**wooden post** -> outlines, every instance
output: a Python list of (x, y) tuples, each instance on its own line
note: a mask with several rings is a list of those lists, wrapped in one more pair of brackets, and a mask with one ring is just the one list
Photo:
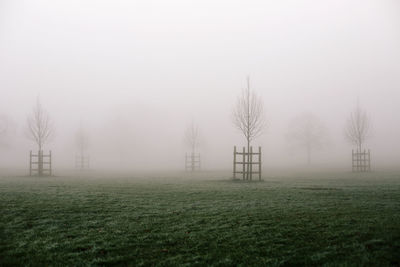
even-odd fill
[(81, 153), (81, 171), (83, 171), (85, 167), (85, 158), (83, 153)]
[(236, 146), (234, 146), (233, 159), (233, 179), (236, 179)]
[(250, 147), (249, 156), (249, 169), (250, 167), (249, 176), (250, 176), (249, 179), (251, 182), (252, 178), (252, 171), (253, 173), (252, 168), (253, 170), (252, 166), (253, 160), (252, 162), (253, 154), (252, 146)]
[(356, 172), (360, 171), (359, 170), (359, 159), (358, 154), (359, 156), (358, 151), (357, 149), (355, 153), (355, 157), (356, 163), (355, 162), (356, 166), (355, 164), (356, 168)]
[(261, 162), (262, 162), (261, 157), (261, 147), (259, 147), (259, 181), (261, 181), (261, 174), (262, 168), (261, 165), (262, 167)]
[(358, 173), (359, 169), (359, 154), (358, 149), (355, 154), (356, 164), (356, 170)]
[(366, 172), (367, 168), (366, 169), (367, 165), (366, 167), (367, 157), (366, 159), (367, 154), (365, 149), (364, 148), (363, 157), (363, 171)]
[(43, 172), (43, 163), (42, 150), (39, 150), (38, 153), (38, 176), (42, 176)]
[(356, 150), (355, 155), (355, 169), (357, 173), (358, 171), (358, 150)]
[(49, 173), (51, 177), (52, 175), (52, 153), (50, 149), (49, 154)]
[(352, 172), (354, 172), (354, 150), (352, 150)]
[(32, 149), (30, 152), (30, 168), (29, 171), (31, 177), (32, 175)]
[(363, 160), (362, 164), (363, 168), (363, 172), (367, 171), (366, 170), (366, 152), (364, 148), (363, 155)]
[(357, 149), (354, 154), (354, 158), (355, 164), (354, 162), (355, 166), (354, 164), (355, 168), (355, 172), (359, 171), (358, 170), (358, 156), (357, 152), (358, 154)]
[(354, 172), (354, 151), (352, 148), (352, 172)]
[(358, 156), (357, 152), (358, 154), (357, 149), (354, 154), (355, 159), (354, 157), (355, 163), (355, 172), (359, 171), (358, 170)]
[(357, 155), (356, 160), (357, 158), (357, 165), (356, 163), (357, 168), (357, 172), (361, 171), (360, 170), (361, 165), (360, 162), (361, 151), (360, 151), (355, 155)]
[(367, 153), (364, 148), (363, 159), (363, 170), (364, 172), (367, 171)]
[(242, 164), (242, 168), (243, 180), (245, 180), (246, 167), (245, 162), (246, 161), (245, 158), (245, 147), (243, 147), (243, 148), (242, 152), (243, 150), (242, 159), (243, 157)]
[(371, 171), (371, 161), (370, 154), (370, 150), (368, 150), (368, 171)]
[(193, 172), (195, 167), (194, 164), (194, 160), (195, 160), (194, 156), (194, 152), (192, 152), (191, 155), (191, 171)]

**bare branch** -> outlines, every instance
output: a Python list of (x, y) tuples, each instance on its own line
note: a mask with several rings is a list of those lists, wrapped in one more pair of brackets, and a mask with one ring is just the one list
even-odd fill
[(367, 138), (369, 137), (371, 126), (370, 120), (366, 112), (358, 106), (351, 114), (349, 118), (348, 117), (347, 123), (345, 129), (345, 136), (348, 141), (356, 146), (359, 151), (361, 151), (363, 145)]
[(27, 121), (27, 130), (26, 134), (29, 139), (33, 141), (37, 144), (39, 150), (42, 150), (43, 146), (51, 139), (54, 133), (54, 128), (53, 123), (47, 111), (43, 109), (38, 97), (36, 105), (33, 109), (32, 113), (28, 116)]
[(242, 95), (238, 97), (237, 101), (232, 114), (232, 121), (234, 125), (245, 137), (247, 141), (248, 147), (250, 144), (250, 142), (263, 133), (263, 131), (266, 127), (266, 123), (264, 115), (263, 104), (262, 100), (255, 93), (250, 90), (250, 80), (248, 76), (247, 81), (247, 88), (242, 91)]

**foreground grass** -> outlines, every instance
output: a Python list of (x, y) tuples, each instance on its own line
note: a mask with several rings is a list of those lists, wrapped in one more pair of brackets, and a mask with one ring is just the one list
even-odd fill
[(198, 177), (164, 178), (80, 178), (56, 177), (52, 178), (6, 177), (0, 178), (0, 265), (207, 265), (373, 265), (377, 266), (400, 265), (400, 174), (375, 174), (366, 175), (340, 174), (266, 178), (264, 182), (247, 183), (227, 180), (227, 178), (209, 174)]

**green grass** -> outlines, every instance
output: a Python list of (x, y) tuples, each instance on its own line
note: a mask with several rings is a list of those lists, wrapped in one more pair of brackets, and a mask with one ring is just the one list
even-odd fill
[(261, 182), (230, 181), (227, 174), (207, 173), (195, 176), (173, 175), (146, 178), (122, 177), (117, 178), (95, 177), (55, 177), (51, 178), (23, 177), (0, 177), (0, 265), (74, 265), (198, 265), (242, 266), (253, 265), (283, 266), (294, 265), (332, 265), (371, 266), (400, 265), (400, 174), (390, 173), (375, 173), (360, 175), (346, 173), (332, 174), (303, 174), (299, 177), (270, 177)]

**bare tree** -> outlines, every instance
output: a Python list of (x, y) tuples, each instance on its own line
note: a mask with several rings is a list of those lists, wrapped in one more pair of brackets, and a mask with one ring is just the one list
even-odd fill
[(35, 142), (38, 147), (38, 151), (42, 151), (43, 146), (50, 140), (54, 133), (54, 126), (49, 114), (42, 106), (38, 97), (36, 105), (33, 109), (31, 114), (27, 117), (27, 137), (31, 140)]
[(362, 147), (364, 143), (369, 136), (371, 128), (371, 124), (370, 119), (365, 111), (361, 109), (359, 105), (357, 105), (356, 109), (351, 113), (349, 118), (348, 118), (345, 130), (345, 136), (348, 141), (356, 146), (359, 152), (361, 152)]
[(187, 128), (185, 132), (184, 140), (187, 145), (191, 148), (191, 153), (194, 154), (200, 143), (200, 138), (199, 129), (197, 125), (196, 126), (194, 122), (192, 122)]
[[(257, 96), (255, 92), (250, 90), (250, 79), (251, 78), (247, 77), (247, 87), (242, 92), (241, 96), (238, 97), (232, 116), (232, 120), (235, 127), (245, 136), (247, 144), (247, 153), (250, 153), (250, 145), (252, 141), (262, 133), (266, 126), (262, 100)], [(250, 166), (251, 165), (247, 164), (247, 179), (249, 178)]]
[(247, 77), (247, 87), (242, 91), (242, 95), (238, 97), (237, 102), (232, 115), (233, 121), (234, 126), (245, 136), (247, 144), (247, 149), (249, 152), (250, 145), (252, 141), (262, 133), (266, 126), (263, 107), (263, 103), (261, 99), (257, 96), (255, 92), (250, 90), (250, 79), (251, 78)]
[(327, 132), (325, 127), (319, 119), (318, 117), (311, 113), (305, 113), (293, 119), (290, 124), (286, 137), (288, 141), (291, 145), (295, 147), (299, 147), (305, 149), (307, 156), (307, 164), (310, 165), (311, 163), (311, 155), (313, 150), (322, 148), (327, 141)]
[(189, 168), (192, 172), (196, 170), (196, 167), (199, 171), (201, 165), (200, 160), (200, 154), (195, 154), (198, 147), (200, 143), (200, 134), (198, 126), (192, 121), (192, 122), (187, 128), (185, 132), (184, 140), (186, 145), (190, 147), (191, 151), (189, 158), (187, 154), (186, 153), (185, 160), (185, 171)]

